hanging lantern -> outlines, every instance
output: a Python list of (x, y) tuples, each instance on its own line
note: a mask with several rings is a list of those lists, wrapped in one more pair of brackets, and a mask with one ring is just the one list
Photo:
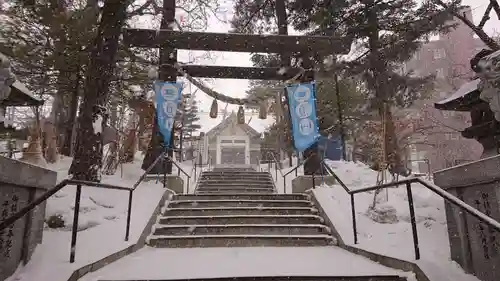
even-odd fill
[(245, 119), (243, 106), (240, 106), (237, 113), (237, 123), (240, 124), (245, 124)]
[(259, 119), (267, 119), (267, 101), (265, 101), (261, 103), (259, 110)]
[(218, 106), (217, 101), (218, 100), (214, 99), (212, 105), (211, 104), (210, 115), (209, 113), (210, 118), (214, 119), (217, 118), (218, 112)]

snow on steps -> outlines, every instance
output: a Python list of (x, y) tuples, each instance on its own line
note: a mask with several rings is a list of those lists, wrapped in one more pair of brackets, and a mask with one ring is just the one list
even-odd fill
[(176, 195), (173, 199), (174, 201), (189, 200), (193, 200), (197, 201), (202, 200), (234, 200), (238, 201), (245, 200), (274, 200), (286, 200), (309, 201), (309, 195), (303, 194), (275, 194), (243, 193), (219, 194), (213, 193), (215, 194), (197, 195), (191, 195), (193, 194), (185, 195)]
[(318, 211), (307, 196), (286, 196), (275, 194), (265, 195), (248, 193), (250, 194), (189, 195), (176, 196), (162, 210), (162, 215), (158, 216), (156, 224), (153, 228), (147, 242), (152, 247), (227, 247), (278, 246), (323, 246), (334, 245), (338, 242), (330, 234), (329, 228), (325, 226), (322, 218), (317, 215)]
[[(174, 279), (156, 280), (159, 281), (406, 281), (407, 279), (403, 277), (392, 275), (378, 276), (278, 276), (246, 277), (237, 277), (215, 278), (207, 278), (185, 279)], [(147, 280), (139, 280), (136, 279), (132, 280), (119, 280), (122, 281), (149, 281)], [(116, 281), (114, 280), (100, 280), (103, 281)]]
[(320, 216), (310, 214), (312, 215), (226, 215), (194, 216), (158, 216), (158, 224), (182, 225), (191, 224), (319, 224), (323, 224), (325, 220)]
[(290, 280), (297, 281), (415, 281), (412, 274), (389, 268), (344, 250), (337, 247), (249, 247), (239, 248), (235, 247), (213, 248), (156, 248), (146, 247), (85, 277), (80, 281), (95, 281), (130, 280), (143, 281), (148, 280), (169, 281), (178, 280), (249, 281), (253, 280), (269, 281), (273, 280), (280, 281)]
[(195, 194), (201, 194), (199, 195), (208, 194), (218, 194), (225, 193), (229, 194), (240, 193), (275, 193), (275, 192), (274, 188), (250, 188), (242, 186), (241, 187), (219, 188), (198, 188), (195, 190)]
[(180, 207), (174, 206), (174, 208), (167, 208), (163, 215), (166, 216), (196, 216), (202, 215), (206, 216), (217, 215), (304, 215), (314, 213), (318, 213), (317, 209), (309, 207), (259, 207), (261, 206), (253, 207), (208, 207), (200, 208), (184, 207)]
[[(248, 180), (248, 179), (237, 178), (235, 181), (231, 181), (233, 182), (247, 184), (262, 183), (266, 184), (269, 183), (273, 183), (273, 179), (271, 177), (267, 177), (265, 178), (260, 178)], [(205, 184), (209, 185), (214, 184), (219, 184), (222, 182), (226, 182), (226, 180), (224, 179), (216, 179), (212, 178), (203, 178), (198, 181), (198, 184)]]
[(285, 235), (304, 235), (331, 234), (330, 230), (327, 226), (319, 224), (284, 224), (280, 225), (272, 224), (234, 224), (212, 225), (203, 225), (157, 225), (152, 232), (155, 235), (222, 235), (234, 234), (238, 232), (242, 232), (253, 235), (260, 234)]
[(330, 235), (256, 235), (244, 234), (235, 234), (233, 235), (187, 235), (183, 236), (165, 235), (160, 236), (154, 235), (148, 237), (148, 245), (155, 247), (184, 248), (191, 247), (248, 247), (281, 246), (285, 247), (290, 246), (296, 247), (301, 246), (332, 246), (336, 244), (336, 240)]
[(234, 193), (238, 192), (251, 193), (275, 193), (275, 188), (274, 183), (270, 174), (266, 172), (238, 172), (232, 171), (223, 173), (206, 172), (202, 173), (201, 178), (198, 182), (195, 192), (196, 194), (215, 193)]
[(313, 202), (306, 200), (285, 200), (281, 199), (275, 200), (255, 200), (243, 199), (239, 200), (229, 199), (222, 199), (206, 200), (178, 200), (170, 201), (170, 206), (199, 208), (223, 206), (234, 207), (280, 207), (284, 206), (297, 207), (308, 207), (313, 206)]

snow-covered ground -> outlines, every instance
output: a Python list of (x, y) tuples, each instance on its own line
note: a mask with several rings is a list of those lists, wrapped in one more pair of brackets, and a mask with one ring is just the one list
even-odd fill
[[(87, 187), (83, 188), (78, 238), (75, 264), (69, 264), (70, 227), (72, 222), (75, 191), (75, 187), (66, 187), (47, 201), (47, 217), (58, 214), (64, 219), (66, 226), (59, 230), (45, 229), (43, 243), (36, 250), (31, 262), (8, 280), (28, 281), (33, 280), (66, 280), (74, 270), (127, 247), (135, 242), (142, 231), (164, 191), (159, 183), (153, 181), (141, 184), (134, 194), (130, 242), (124, 242), (125, 223), (128, 192)], [(187, 278), (262, 275), (338, 275), (354, 271), (350, 264), (366, 262), (366, 266), (356, 266), (358, 274), (382, 273), (388, 269), (351, 254), (332, 248), (319, 249), (289, 248), (242, 249), (238, 248), (216, 249), (154, 249), (147, 247), (88, 276), (82, 280), (95, 280), (99, 277), (155, 279), (164, 277), (168, 271), (168, 278)], [(414, 186), (413, 191), (422, 259), (418, 263), (427, 271), (446, 274), (434, 280), (478, 281), (475, 277), (466, 274), (450, 260), (450, 255), (443, 200), (422, 186)], [(389, 224), (376, 223), (367, 216), (366, 212), (373, 199), (373, 192), (355, 195), (356, 205), (359, 248), (414, 262), (414, 255), (408, 205), (405, 188), (390, 188), (388, 204), (396, 209), (398, 222)], [(339, 185), (319, 187), (313, 191), (345, 242), (353, 244), (351, 212), (349, 197)], [(360, 163), (346, 162), (328, 162), (332, 168), (351, 190), (376, 184), (377, 173)], [(103, 182), (131, 186), (142, 175), (139, 158), (134, 163), (123, 165), (123, 173), (119, 170), (114, 176), (105, 176)], [(49, 167), (59, 172), (59, 180), (65, 179), (71, 158), (63, 158), (59, 163)], [(275, 182), (279, 193), (283, 193), (283, 180), (279, 172)], [(287, 192), (291, 192), (291, 183), (295, 175), (293, 171), (286, 179)], [(191, 162), (185, 162), (180, 165), (187, 173), (192, 174)], [(194, 190), (194, 177), (189, 190)], [(292, 168), (284, 168), (282, 174), (288, 172)], [(198, 270), (184, 270), (188, 266)], [(299, 167), (298, 175), (304, 171)], [(274, 167), (271, 172), (275, 178)], [(261, 167), (267, 170), (267, 164)]]
[(392, 275), (409, 276), (408, 281), (415, 281), (410, 274), (393, 270), (359, 256), (355, 255), (336, 247), (281, 247), (229, 248), (198, 248), (176, 249), (159, 249), (147, 247), (127, 257), (82, 278), (83, 281), (111, 280), (151, 280), (205, 278), (259, 276), (345, 276)]
[[(409, 211), (408, 200), (405, 186), (388, 189), (388, 202), (383, 204), (393, 207), (396, 211), (398, 221), (394, 223), (377, 223), (365, 214), (373, 200), (373, 192), (360, 193), (355, 195), (355, 199), (358, 239), (357, 247), (385, 255), (410, 261), (415, 261), (411, 225), (409, 219)], [(438, 268), (443, 272), (447, 272), (449, 280), (466, 281), (479, 280), (474, 277), (465, 273), (457, 264), (451, 261), (444, 205), (443, 199), (421, 185), (413, 184), (412, 190), (416, 216), (421, 259), (418, 263), (427, 268)], [(353, 237), (350, 198), (340, 185), (318, 187), (313, 191), (346, 244), (353, 244)], [(365, 165), (361, 163), (333, 161), (327, 163), (350, 190), (376, 185), (377, 173)], [(292, 177), (287, 178), (287, 189), (290, 190)]]
[[(82, 192), (79, 219), (79, 229), (77, 241), (75, 263), (69, 263), (71, 232), (76, 186), (67, 186), (47, 200), (46, 218), (57, 215), (63, 218), (65, 226), (57, 229), (45, 228), (42, 244), (37, 247), (31, 260), (24, 268), (20, 267), (14, 275), (10, 277), (8, 281), (23, 281), (44, 280), (59, 281), (67, 280), (74, 270), (135, 244), (159, 202), (164, 192), (161, 184), (153, 181), (142, 183), (134, 192), (131, 221), (130, 238), (128, 242), (124, 242), (128, 202), (128, 192), (126, 191), (87, 187), (82, 188)], [(103, 182), (130, 188), (139, 178), (143, 172), (140, 168), (141, 159), (136, 159), (134, 163), (122, 165), (123, 174), (119, 169), (114, 176), (103, 176)], [(67, 177), (67, 172), (72, 158), (63, 158), (57, 163), (47, 167), (58, 172), (58, 180), (60, 181)]]

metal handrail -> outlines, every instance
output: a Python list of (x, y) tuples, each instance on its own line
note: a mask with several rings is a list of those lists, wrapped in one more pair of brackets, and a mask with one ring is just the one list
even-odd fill
[(311, 155), (302, 162), (300, 163), (291, 170), (287, 172), (284, 176), (285, 177), (289, 175), (291, 173), (295, 171), (300, 167), (302, 166), (311, 159), (312, 155)]
[[(282, 175), (283, 177), (283, 186), (284, 192), (286, 195), (286, 177), (290, 174), (295, 171), (297, 177), (297, 169), (301, 166), (302, 166), (306, 163), (311, 159), (312, 155), (311, 155), (302, 162), (300, 163), (295, 167), (286, 173), (287, 174)], [(313, 188), (314, 186), (314, 177), (313, 179)]]
[[(81, 192), (82, 186), (88, 186), (100, 188), (120, 190), (124, 190), (129, 191), (131, 195), (134, 189), (119, 186), (94, 182), (85, 181), (69, 179), (65, 179), (49, 190), (20, 210), (11, 216), (0, 222), (0, 232), (11, 226), (18, 220), (23, 217), (39, 205), (66, 186), (69, 185), (76, 185), (77, 187), (76, 191), (74, 212), (71, 243), (70, 254), (70, 263), (75, 262), (77, 233), (79, 217), (79, 213), (81, 197)], [(130, 230), (131, 202), (129, 201), (125, 239), (128, 242)]]
[(133, 186), (132, 188), (134, 191), (147, 176), (151, 170), (155, 167), (160, 160), (164, 158), (165, 152), (162, 152), (145, 171), (138, 180)]
[(450, 203), (458, 207), (462, 210), (473, 216), (490, 227), (491, 227), (500, 233), (500, 223), (494, 219), (476, 209), (450, 193), (435, 185), (427, 182), (417, 177), (410, 178), (393, 182), (359, 189), (351, 190), (345, 185), (329, 166), (323, 163), (324, 167), (329, 171), (344, 189), (351, 197), (351, 211), (353, 227), (353, 232), (354, 244), (358, 244), (357, 228), (354, 195), (356, 194), (402, 185), (406, 185), (407, 196), (410, 214), (410, 220), (412, 227), (412, 232), (415, 256), (416, 261), (420, 259), (420, 252), (416, 220), (412, 191), (412, 183), (418, 183), (430, 190)]
[[(172, 164), (176, 166), (178, 170), (178, 176), (180, 176), (181, 171), (187, 178), (187, 189), (188, 191), (190, 187), (190, 183), (191, 177), (187, 172), (182, 169), (178, 163), (169, 156), (167, 155), (165, 155), (165, 158), (171, 162), (172, 162)], [(165, 182), (165, 177), (164, 180), (164, 185), (166, 181)], [(166, 177), (166, 174), (163, 176)]]
[(273, 162), (275, 162), (275, 166), (276, 176), (277, 179), (277, 173), (279, 169), (279, 171), (281, 176), (283, 177), (282, 169), (281, 168), (281, 164), (277, 159), (273, 153), (271, 153), (267, 152), (271, 155)]
[(75, 259), (79, 216), (79, 212), (81, 200), (81, 191), (83, 186), (87, 186), (108, 189), (121, 190), (130, 192), (129, 193), (125, 237), (125, 241), (129, 240), (130, 229), (133, 192), (140, 184), (163, 156), (163, 152), (148, 168), (139, 179), (131, 188), (115, 185), (103, 183), (71, 179), (65, 179), (60, 182), (37, 198), (28, 204), (23, 208), (11, 216), (0, 222), (0, 232), (11, 226), (39, 205), (66, 186), (71, 185), (76, 185), (77, 189), (76, 189), (74, 213), (73, 220), (70, 253), (70, 263), (74, 263)]

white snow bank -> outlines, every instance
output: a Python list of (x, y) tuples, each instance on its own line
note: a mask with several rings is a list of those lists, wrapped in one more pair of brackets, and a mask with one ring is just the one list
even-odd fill
[[(52, 281), (67, 280), (74, 270), (135, 244), (159, 202), (164, 192), (162, 186), (153, 182), (142, 183), (134, 192), (132, 210), (130, 236), (128, 242), (124, 242), (128, 202), (128, 192), (91, 187), (82, 187), (82, 193), (79, 220), (79, 229), (76, 248), (76, 262), (70, 265), (69, 260), (72, 221), (76, 186), (67, 186), (47, 200), (46, 218), (59, 213), (64, 219), (67, 225), (63, 228), (53, 229), (45, 227), (42, 244), (37, 247), (30, 262), (7, 280), (14, 281), (50, 280)], [(131, 187), (143, 172), (139, 168), (140, 160), (133, 163), (123, 165), (123, 178), (121, 178), (121, 171), (117, 171), (116, 175), (104, 176), (103, 182), (127, 187)], [(58, 163), (48, 167), (58, 172), (58, 181), (66, 178), (71, 159), (66, 157), (61, 159)]]
[[(355, 201), (358, 241), (357, 247), (370, 251), (405, 260), (411, 261), (415, 259), (411, 226), (409, 219), (409, 208), (405, 185), (403, 185), (397, 188), (389, 188), (389, 199), (386, 205), (391, 206), (396, 210), (399, 222), (391, 224), (381, 224), (370, 219), (366, 214), (368, 208), (373, 201), (374, 192), (355, 194)], [(443, 199), (426, 188), (417, 184), (412, 184), (412, 190), (416, 217), (421, 259), (422, 264), (435, 264), (443, 272), (453, 272), (454, 280), (460, 281), (479, 280), (467, 274), (451, 260)], [(354, 245), (351, 211), (350, 197), (339, 184), (330, 187), (324, 186), (312, 191), (346, 244)], [(361, 163), (338, 161), (328, 161), (327, 163), (345, 184), (351, 190), (372, 186), (376, 184), (377, 172), (372, 170), (367, 166)], [(434, 269), (434, 273), (440, 271)]]
[[(275, 247), (221, 248), (196, 248), (174, 249), (162, 249), (146, 247), (122, 259), (115, 262), (96, 272), (83, 277), (81, 281), (112, 280), (152, 280), (177, 279), (260, 276), (356, 276), (379, 275), (392, 275), (409, 276), (408, 274), (388, 268), (364, 258), (336, 247)], [(415, 280), (411, 278), (407, 280)]]

